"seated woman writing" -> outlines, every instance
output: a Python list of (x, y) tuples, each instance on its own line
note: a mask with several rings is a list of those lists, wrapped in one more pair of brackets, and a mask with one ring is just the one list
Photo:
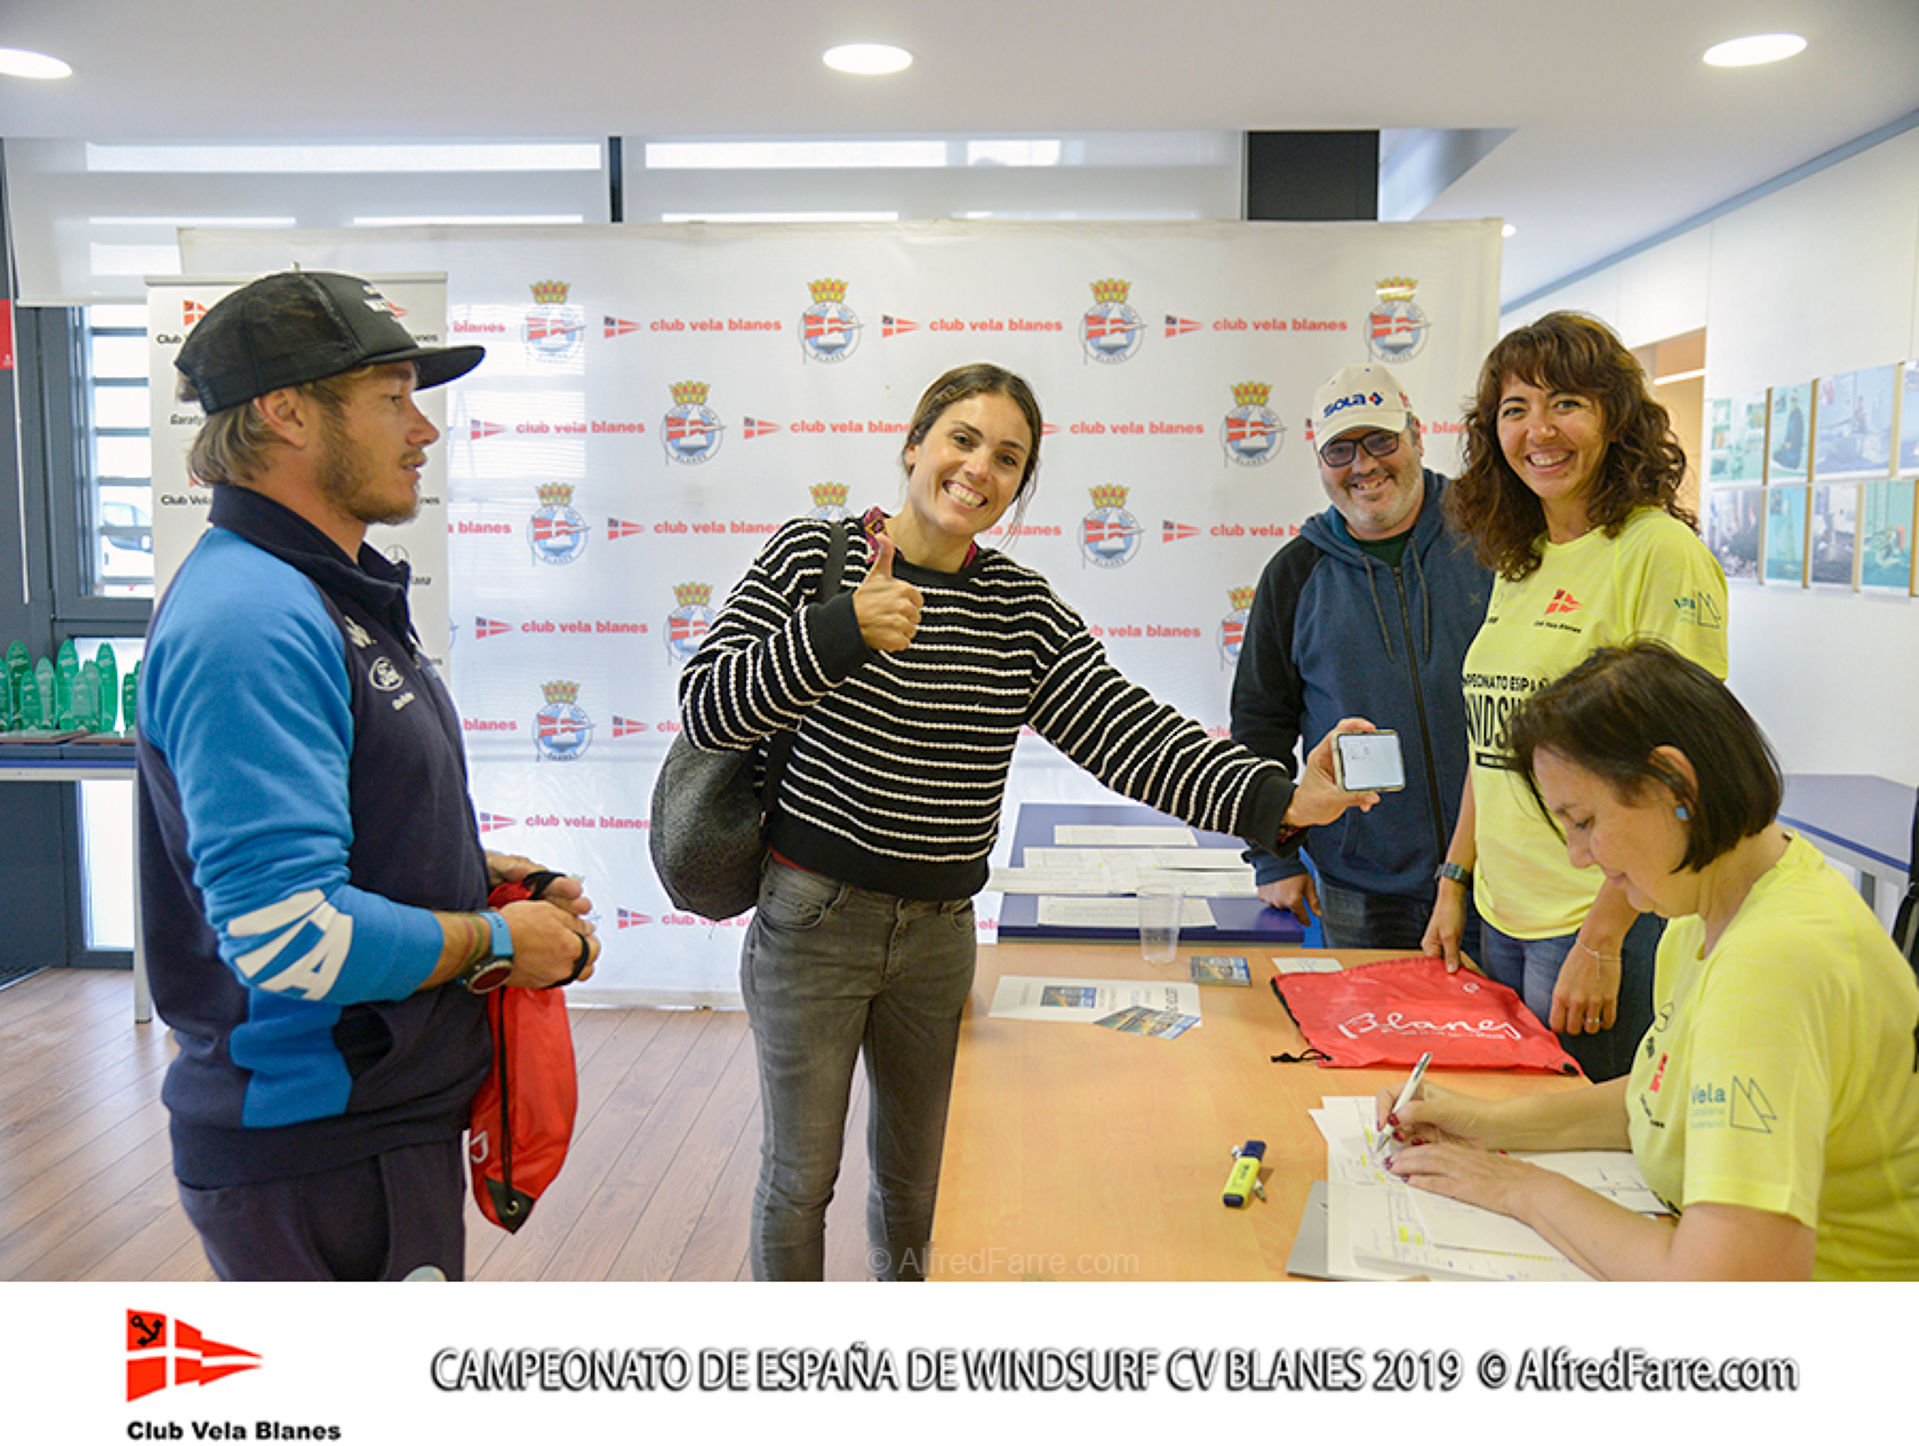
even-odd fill
[[(1919, 1278), (1919, 982), (1872, 912), (1811, 845), (1779, 826), (1780, 772), (1767, 742), (1735, 697), (1705, 669), (1655, 642), (1602, 650), (1528, 700), (1511, 718), (1506, 745), (1541, 808), (1563, 833), (1574, 865), (1596, 864), (1639, 908), (1672, 919), (1657, 952), (1653, 1023), (1636, 1050), (1630, 1075), (1577, 1092), (1489, 1102), (1428, 1087), (1395, 1115), (1393, 1093), (1381, 1093), (1382, 1124), (1401, 1143), (1390, 1168), (1416, 1186), (1505, 1213), (1531, 1226), (1594, 1276), (1626, 1279)], [(1672, 1217), (1645, 1217), (1499, 1150), (1629, 1148)]]

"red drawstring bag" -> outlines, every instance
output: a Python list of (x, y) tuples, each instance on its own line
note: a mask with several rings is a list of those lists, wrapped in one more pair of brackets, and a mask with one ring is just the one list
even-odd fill
[[(563, 990), (509, 986), (493, 990), (485, 999), (493, 1042), (493, 1067), (470, 1105), (468, 1150), (475, 1201), (486, 1218), (511, 1233), (524, 1224), (538, 1198), (559, 1173), (569, 1148), (577, 1109), (577, 1075)], [(521, 883), (504, 883), (493, 890), (488, 903), (492, 908), (537, 895)]]
[(1535, 1069), (1577, 1075), (1578, 1066), (1511, 988), (1468, 971), (1448, 974), (1441, 958), (1411, 957), (1363, 965), (1333, 973), (1280, 974), (1273, 981), (1274, 989), (1312, 1048), (1299, 1055), (1274, 1056), (1276, 1063), (1315, 1060), (1332, 1067), (1411, 1066), (1428, 1050), (1434, 1066), (1488, 1069)]

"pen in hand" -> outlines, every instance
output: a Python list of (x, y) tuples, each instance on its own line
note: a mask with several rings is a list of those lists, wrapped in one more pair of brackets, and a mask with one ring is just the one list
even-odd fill
[[(1416, 1095), (1432, 1057), (1431, 1051), (1426, 1051), (1420, 1057), (1399, 1094), (1389, 1116), (1389, 1120), (1407, 1107)], [(1375, 1139), (1375, 1156), (1382, 1164), (1390, 1159), (1392, 1151), (1389, 1134), (1383, 1128)]]

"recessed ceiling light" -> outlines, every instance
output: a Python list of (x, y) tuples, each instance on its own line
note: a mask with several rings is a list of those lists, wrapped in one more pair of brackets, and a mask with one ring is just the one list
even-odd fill
[(26, 50), (0, 47), (0, 75), (31, 79), (60, 79), (70, 77), (73, 69), (67, 63), (51, 56)]
[(911, 53), (899, 47), (883, 44), (860, 43), (837, 46), (825, 51), (822, 58), (827, 66), (845, 73), (861, 75), (880, 75), (896, 73), (909, 67), (913, 60)]
[(1507, 222), (1502, 225), (1502, 237), (1509, 238), (1516, 234), (1516, 227), (1513, 223)]
[(1749, 36), (1726, 41), (1708, 48), (1703, 57), (1706, 64), (1718, 67), (1744, 67), (1770, 63), (1788, 58), (1803, 50), (1807, 43), (1803, 36), (1786, 33), (1774, 33)]

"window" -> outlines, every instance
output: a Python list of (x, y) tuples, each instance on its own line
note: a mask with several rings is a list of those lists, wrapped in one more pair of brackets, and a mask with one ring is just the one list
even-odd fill
[(151, 448), (145, 307), (134, 305), (96, 305), (85, 309), (85, 365), (80, 402), (90, 443), (88, 469), (80, 505), (81, 542), (86, 554), (80, 573), (89, 596), (152, 596), (154, 575), (150, 507), (151, 485)]

